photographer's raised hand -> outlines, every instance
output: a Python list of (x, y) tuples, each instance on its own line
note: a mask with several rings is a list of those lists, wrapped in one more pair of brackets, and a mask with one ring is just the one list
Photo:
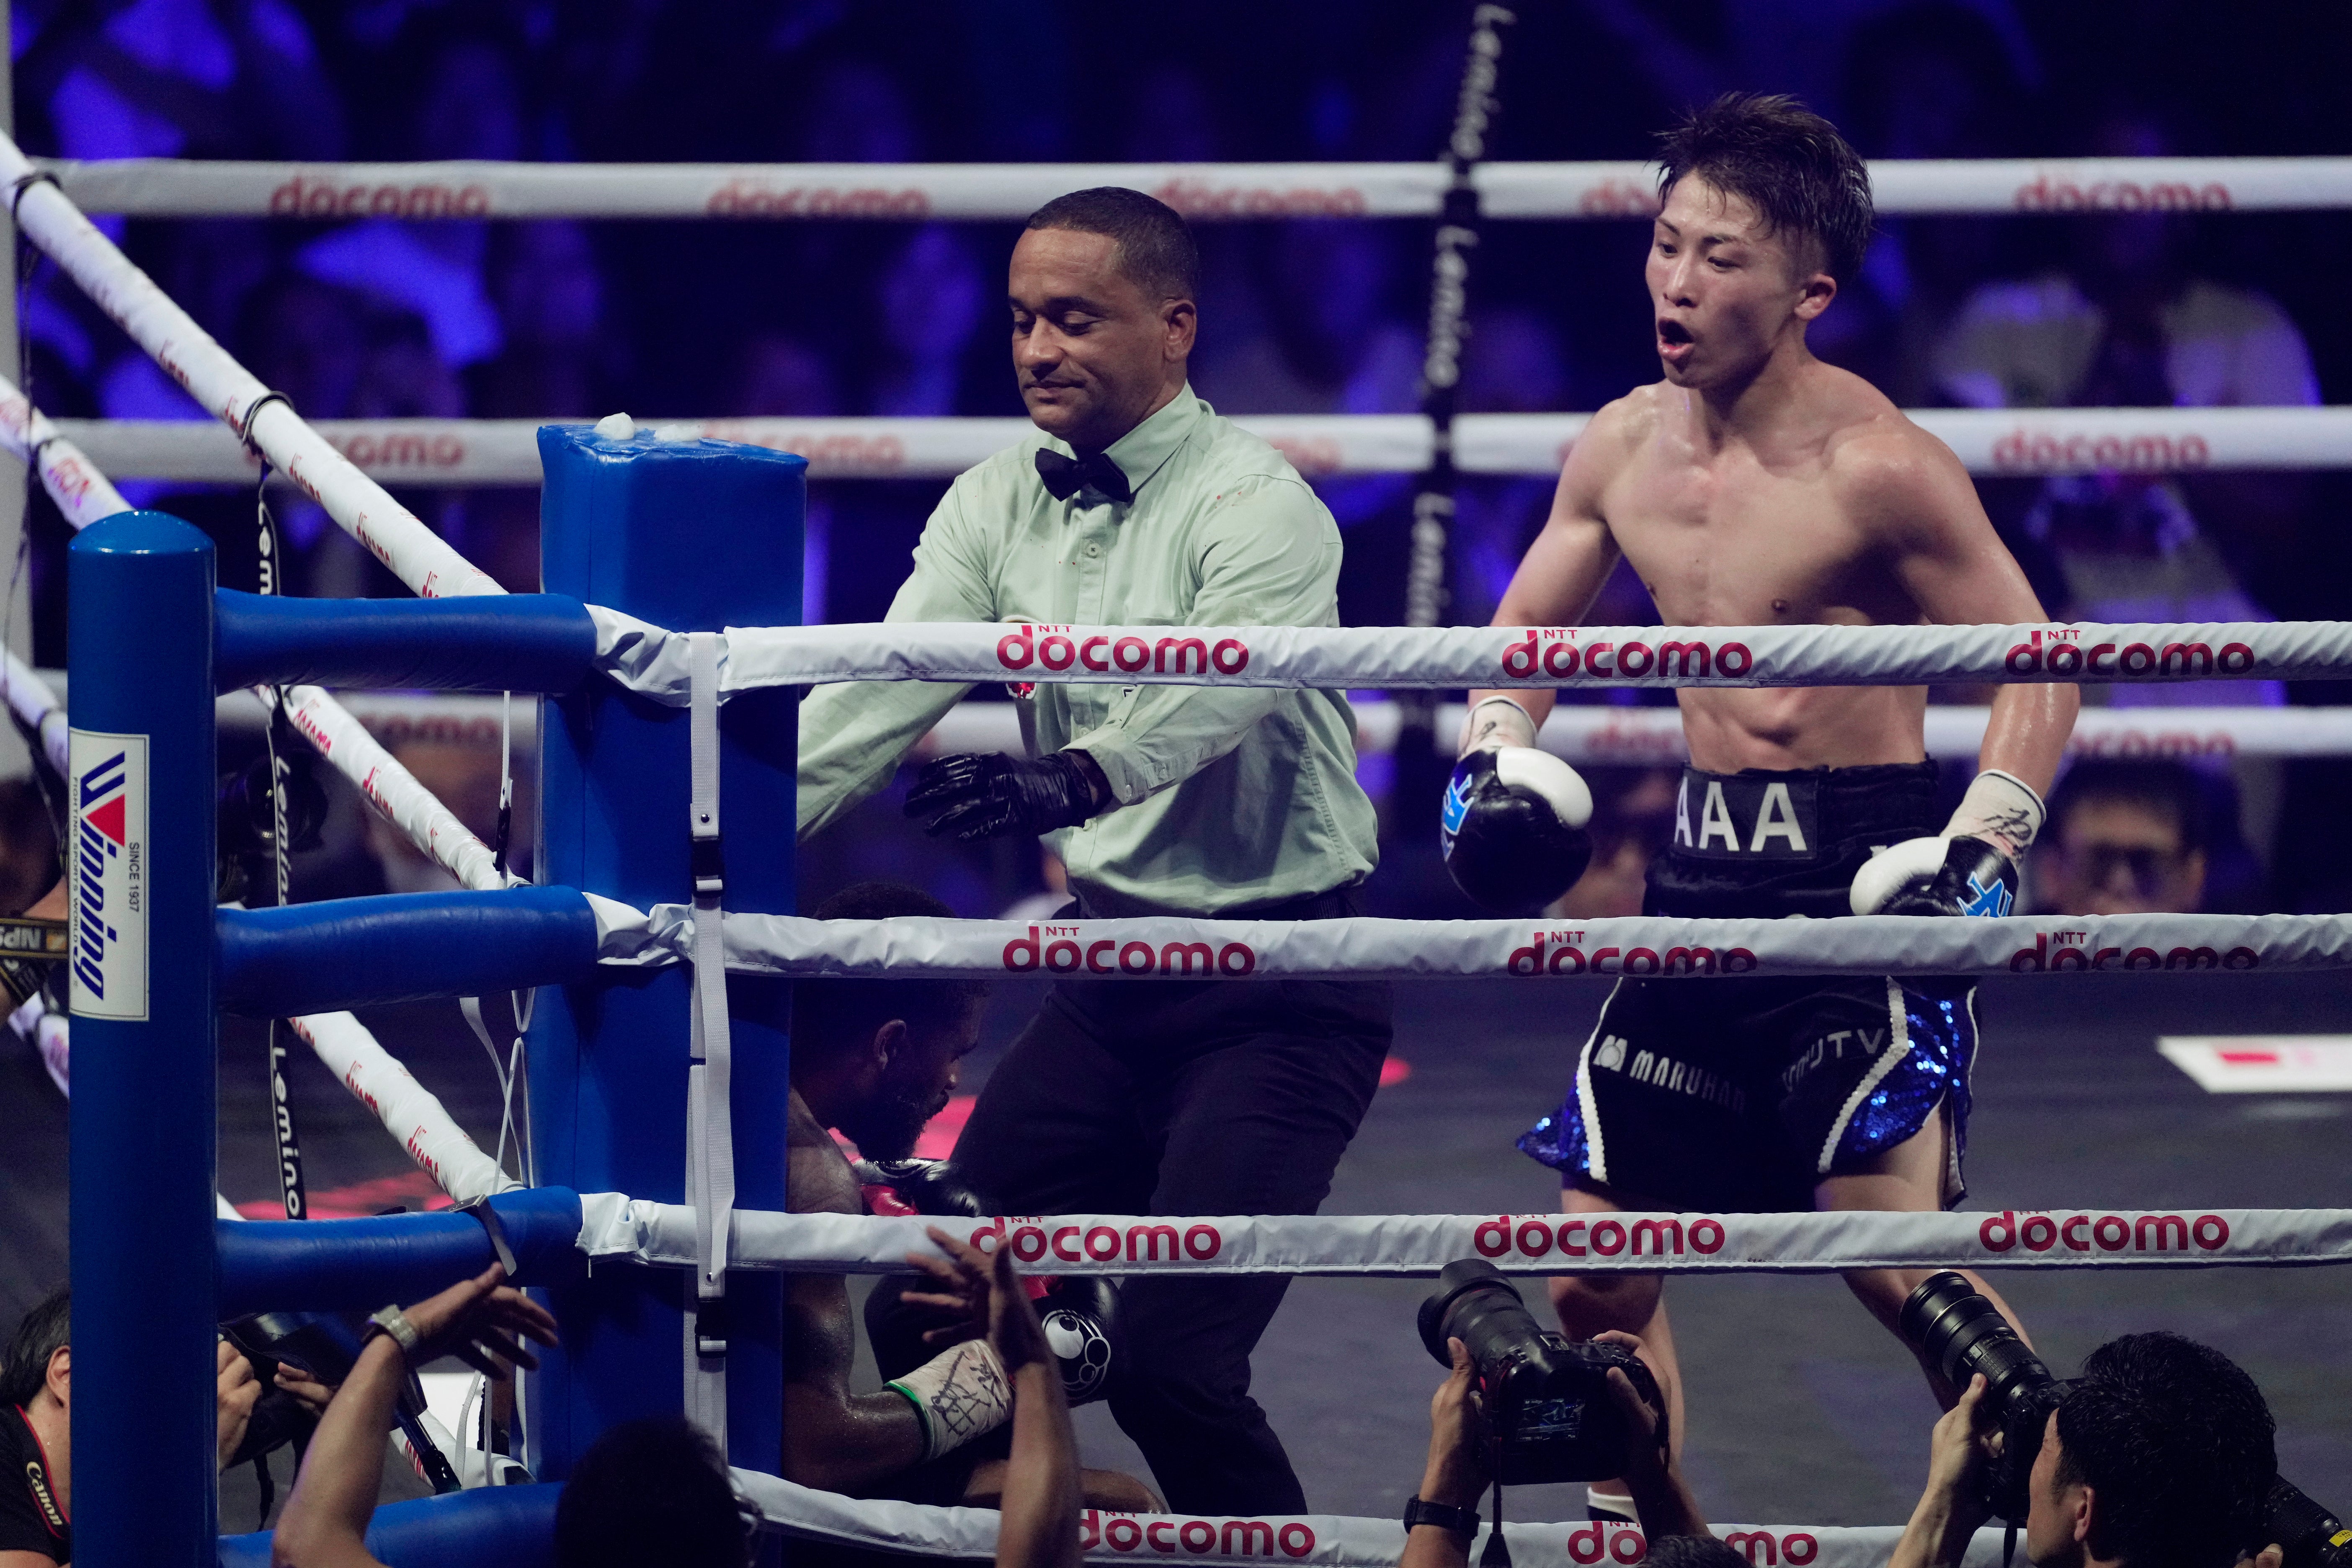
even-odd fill
[[(1629, 1458), (1623, 1479), (1630, 1491), (1642, 1529), (1650, 1537), (1675, 1535), (1706, 1536), (1712, 1534), (1674, 1456), (1664, 1414), (1646, 1402), (1622, 1370), (1612, 1367), (1605, 1373), (1611, 1394), (1627, 1425)], [(1645, 1349), (1637, 1336), (1620, 1331), (1608, 1331), (1594, 1336), (1595, 1342), (1615, 1344), (1640, 1357)]]
[[(1431, 1438), (1424, 1473), (1415, 1496), (1422, 1501), (1470, 1511), (1475, 1516), (1481, 1495), (1491, 1480), (1487, 1434), (1472, 1357), (1461, 1338), (1448, 1338), (1451, 1371), (1431, 1401)], [(1436, 1523), (1421, 1523), (1410, 1528), (1400, 1568), (1466, 1568), (1471, 1535)]]
[(1987, 1380), (1979, 1373), (1932, 1428), (1927, 1483), (1887, 1568), (1957, 1568), (1975, 1534), (1990, 1517), (1982, 1480), (1983, 1466), (1999, 1426), (1986, 1394)]
[(216, 1394), (217, 1468), (225, 1468), (242, 1442), (255, 1407), (265, 1390), (246, 1356), (225, 1339), (216, 1342)]

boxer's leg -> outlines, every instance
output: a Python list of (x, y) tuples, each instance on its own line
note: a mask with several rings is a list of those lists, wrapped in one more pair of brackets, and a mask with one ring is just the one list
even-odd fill
[[(1390, 1039), (1386, 986), (1270, 982), (1297, 1021), (1289, 1033), (1263, 1014), (1268, 998), (1232, 987), (1231, 1016), (1247, 1016), (1258, 1028), (1179, 1061), (1144, 1085), (1143, 1120), (1161, 1133), (1160, 1172), (1150, 1213), (1192, 1215), (1313, 1213), (1327, 1195), (1334, 1171), (1371, 1099)], [(1110, 1398), (1114, 1415), (1147, 1457), (1172, 1510), (1193, 1514), (1260, 1516), (1305, 1512), (1305, 1499), (1280, 1441), (1249, 1393), (1250, 1354), (1286, 1291), (1287, 1277), (1266, 1275), (1213, 1279), (1131, 1275), (1122, 1294), (1129, 1361)]]

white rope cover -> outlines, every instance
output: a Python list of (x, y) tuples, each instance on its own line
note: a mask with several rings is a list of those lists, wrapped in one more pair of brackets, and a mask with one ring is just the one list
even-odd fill
[[(1300, 1564), (1304, 1568), (1391, 1568), (1400, 1561), (1405, 1537), (1399, 1521), (1312, 1515), (1234, 1519), (1166, 1514), (1129, 1515), (1087, 1510), (1079, 1517), (1080, 1546), (1088, 1563), (1192, 1563), (1225, 1565)], [(926, 1557), (988, 1560), (993, 1556), (1001, 1516), (997, 1510), (852, 1499), (800, 1486), (777, 1477), (740, 1468), (732, 1473), (737, 1492), (758, 1508), (765, 1526), (790, 1535)], [(1714, 1531), (1759, 1568), (1875, 1568), (1890, 1557), (1901, 1528), (1721, 1524)], [(1633, 1526), (1589, 1522), (1527, 1523), (1507, 1520), (1504, 1535), (1516, 1563), (1551, 1568), (1629, 1568), (1648, 1555), (1648, 1540)], [(2000, 1568), (2002, 1531), (1986, 1528), (1974, 1537), (1958, 1568)], [(1471, 1561), (1476, 1562), (1489, 1531), (1483, 1527), (1472, 1543)]]
[(54, 184), (40, 180), (22, 184), (35, 171), (13, 141), (0, 134), (0, 181), (18, 190), (15, 213), (18, 226), (209, 414), (249, 436), (288, 477), (414, 591), (427, 597), (497, 593), (503, 591), (348, 461), (226, 351), (88, 220)]
[[(407, 835), (418, 848), (470, 889), (497, 891), (512, 880), (497, 870), (493, 853), (373, 737), (365, 726), (322, 689), (301, 685), (288, 691), (289, 722), (380, 812)], [(40, 475), (45, 488), (76, 530), (131, 508), (101, 471), (5, 380), (0, 377), (0, 445), (20, 458), (40, 442)], [(7, 700), (23, 720), (41, 734), (46, 753), (60, 773), (66, 773), (65, 750), (68, 724), (65, 710), (47, 684), (9, 653), (5, 662)], [(277, 699), (268, 689), (251, 693), (267, 710)]]
[[(1196, 222), (1307, 216), (1427, 217), (1437, 216), (1449, 174), (1444, 163), (1350, 163), (583, 164), (475, 162), (343, 163), (132, 159), (42, 162), (86, 209), (130, 216), (447, 219), (546, 217), (766, 219), (1015, 220), (1069, 190), (1115, 184), (1150, 192)], [(2178, 211), (2335, 210), (2352, 206), (2352, 158), (2277, 158), (1879, 161), (1870, 164), (1876, 211), (1885, 215)], [(1473, 174), (1486, 218), (1591, 219), (1647, 216), (1656, 210), (1656, 166), (1634, 162), (1521, 162), (1481, 164)]]
[[(1511, 628), (1081, 626), (915, 622), (726, 629), (721, 693), (837, 680), (1021, 681), (1385, 689), (1884, 685), (2032, 680), (2103, 683), (2352, 678), (2352, 621), (2259, 623)], [(674, 707), (687, 702), (687, 638), (616, 612), (593, 605), (601, 668), (625, 686)]]
[(295, 1017), (291, 1026), (357, 1100), (373, 1110), (411, 1159), (459, 1204), (520, 1187), (451, 1118), (436, 1098), (417, 1082), (404, 1066), (389, 1055), (352, 1014), (342, 1012)]
[[(2104, 471), (2144, 474), (2352, 467), (2352, 407), (1912, 410), (1908, 416), (1949, 445), (1973, 474), (2004, 477)], [(692, 418), (652, 422), (666, 439), (714, 438), (789, 451), (808, 458), (815, 479), (952, 477), (1025, 437), (1034, 428), (1022, 418)], [(312, 428), (356, 468), (385, 483), (411, 486), (537, 485), (542, 480), (534, 419), (319, 420)], [(1243, 416), (1234, 422), (1269, 440), (1305, 477), (1423, 471), (1433, 458), (1432, 426), (1419, 415)], [(66, 420), (58, 426), (114, 473), (183, 482), (250, 482), (257, 466), (230, 429), (197, 421)], [(1454, 461), (1464, 473), (1555, 477), (1590, 415), (1459, 415), (1454, 423)]]
[[(2067, 746), (2070, 755), (2126, 759), (2255, 756), (2333, 756), (2352, 754), (2352, 707), (2086, 707), (2080, 712)], [(1677, 708), (1562, 704), (1555, 707), (1538, 737), (1542, 748), (1574, 763), (1591, 765), (1679, 765), (1688, 753)], [(1025, 752), (1014, 703), (969, 700), (950, 710), (928, 734), (929, 752), (997, 752), (1018, 756)], [(1929, 756), (1967, 760), (1977, 755), (1991, 710), (1983, 707), (1937, 705), (1925, 710), (1925, 742)], [(1400, 723), (1397, 705), (1378, 697), (1350, 697), (1360, 754), (1385, 754), (1393, 752)], [(1440, 704), (1433, 733), (1437, 744), (1450, 750), (1465, 719), (1465, 703)]]
[[(1762, 975), (2242, 972), (2339, 968), (2352, 963), (2352, 917), (2338, 915), (2014, 916), (2001, 919), (1853, 916), (1829, 920), (1694, 920), (1643, 917), (1454, 921), (1356, 918), (1297, 921), (1165, 918), (1026, 922), (909, 917), (862, 921), (730, 912), (722, 925), (730, 972), (789, 977), (933, 978), (1017, 974), (1239, 979), (1358, 976), (1527, 978)], [(659, 903), (647, 914), (595, 896), (602, 963), (653, 967), (689, 957), (694, 921), (687, 906)]]
[[(372, 735), (366, 726), (323, 689), (314, 686), (296, 686), (287, 691), (289, 722), (329, 762), (352, 781), (373, 807), (404, 833), (416, 847), (470, 890), (499, 890), (515, 880), (499, 869), (494, 853)], [(266, 705), (275, 700), (266, 689), (257, 693)]]
[[(987, 1248), (1007, 1245), (1024, 1268), (1039, 1271), (1222, 1275), (1263, 1273), (1405, 1277), (1431, 1276), (1456, 1258), (1483, 1258), (1506, 1273), (1614, 1272), (1747, 1273), (1888, 1268), (2157, 1268), (2352, 1263), (2352, 1209), (2184, 1209), (2178, 1211), (2003, 1211), (1997, 1213), (1589, 1214), (1215, 1216), (1068, 1215), (990, 1219), (873, 1216), (737, 1209), (732, 1267), (792, 1272), (864, 1273), (902, 1270), (908, 1252), (931, 1253), (928, 1225)], [(583, 1194), (582, 1251), (659, 1267), (693, 1268), (697, 1252), (693, 1208), (608, 1194)]]

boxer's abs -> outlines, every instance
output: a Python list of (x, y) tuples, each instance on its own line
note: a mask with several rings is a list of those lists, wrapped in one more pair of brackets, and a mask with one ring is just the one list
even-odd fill
[(1678, 694), (1692, 765), (1712, 773), (1733, 773), (1748, 769), (1781, 770), (1917, 763), (1926, 757), (1923, 735), (1925, 687), (1822, 687), (1818, 688), (1685, 688)]

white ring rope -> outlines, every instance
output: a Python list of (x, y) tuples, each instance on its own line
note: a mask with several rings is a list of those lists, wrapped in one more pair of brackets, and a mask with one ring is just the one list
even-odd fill
[[(2352, 406), (2158, 409), (1909, 410), (1907, 416), (1947, 443), (1975, 475), (2009, 477), (2083, 472), (2168, 473), (2352, 467)], [(719, 438), (807, 457), (813, 479), (950, 478), (1024, 438), (1034, 428), (1022, 418), (695, 418), (654, 423), (662, 439)], [(542, 476), (535, 435), (542, 421), (514, 419), (320, 420), (312, 428), (353, 465), (385, 482), (412, 486), (538, 485)], [(1305, 476), (1422, 472), (1433, 457), (1430, 423), (1421, 415), (1237, 416), (1234, 423), (1266, 438)], [(67, 420), (59, 427), (118, 474), (184, 482), (250, 483), (257, 465), (231, 430), (197, 421)], [(1465, 473), (1556, 477), (1589, 414), (1458, 415), (1453, 426), (1455, 466)]]
[[(908, 1252), (933, 1252), (925, 1227), (933, 1226), (988, 1249), (1005, 1244), (1024, 1268), (1049, 1272), (1202, 1275), (1276, 1274), (1431, 1277), (1454, 1259), (1481, 1257), (1506, 1273), (1619, 1272), (1742, 1273), (1895, 1268), (2061, 1268), (2318, 1265), (2352, 1262), (2352, 1209), (2195, 1209), (2174, 1211), (2002, 1211), (1996, 1213), (1601, 1214), (1171, 1216), (1080, 1215), (982, 1219), (737, 1211), (730, 1267), (790, 1272), (869, 1273), (903, 1270)], [(696, 1258), (693, 1208), (605, 1193), (583, 1194), (582, 1251), (660, 1268), (692, 1268)]]
[[(721, 696), (763, 688), (845, 680), (987, 681), (1385, 689), (1881, 685), (2033, 680), (2095, 683), (2352, 678), (2352, 621), (2264, 623), (1569, 627), (1042, 626), (982, 623), (893, 623), (726, 629)], [(600, 666), (623, 685), (674, 707), (686, 705), (688, 639), (618, 612), (593, 605)]]
[(452, 1119), (436, 1097), (422, 1087), (404, 1066), (388, 1053), (351, 1013), (343, 1012), (295, 1017), (292, 1026), (356, 1099), (373, 1111), (412, 1160), (460, 1205), (523, 1185), (498, 1165)]
[[(941, 978), (1018, 974), (1230, 980), (1355, 976), (1524, 978), (1684, 977), (1697, 984), (1713, 976), (2238, 972), (2342, 968), (2352, 963), (2352, 917), (2341, 915), (2233, 915), (2014, 916), (2001, 919), (1852, 916), (1828, 920), (1697, 920), (1649, 917), (1451, 921), (1349, 918), (1316, 921), (1159, 918), (1026, 922), (908, 917), (864, 921), (729, 912), (721, 927), (730, 972), (786, 977)], [(658, 966), (688, 958), (694, 920), (688, 906), (658, 903), (648, 915), (589, 894), (599, 924), (600, 961), (620, 966)]]
[[(1395, 1568), (1406, 1538), (1397, 1520), (1319, 1515), (1217, 1518), (1168, 1514), (1129, 1515), (1087, 1510), (1079, 1516), (1080, 1545), (1086, 1561), (1096, 1563), (1145, 1562), (1213, 1564), (1233, 1568)], [(993, 1556), (1001, 1516), (998, 1510), (856, 1499), (816, 1490), (761, 1472), (737, 1468), (732, 1475), (737, 1492), (757, 1508), (766, 1527), (790, 1535), (922, 1557), (988, 1561)], [(1876, 1568), (1887, 1561), (1904, 1531), (1897, 1527), (1719, 1524), (1713, 1531), (1758, 1568)], [(1650, 1543), (1636, 1526), (1586, 1521), (1548, 1523), (1510, 1521), (1504, 1528), (1514, 1563), (1535, 1568), (1630, 1568), (1647, 1558)], [(2001, 1568), (2002, 1531), (1987, 1527), (1973, 1537), (1958, 1568)], [(1489, 1529), (1483, 1526), (1472, 1543), (1472, 1562), (1482, 1552)]]
[(428, 597), (499, 593), (503, 590), (348, 461), (227, 353), (82, 215), (54, 184), (39, 179), (13, 140), (0, 134), (0, 180), (16, 191), (16, 225), (207, 412), (251, 438), (288, 477), (417, 595)]
[[(416, 847), (470, 889), (497, 891), (513, 881), (498, 871), (492, 852), (372, 736), (361, 721), (320, 687), (299, 686), (289, 689), (289, 720), (320, 753), (348, 778), (374, 808), (406, 833)], [(47, 491), (75, 529), (131, 508), (97, 466), (25, 399), (20, 390), (0, 376), (0, 447), (23, 458), (31, 442), (41, 442), (40, 477)], [(68, 771), (63, 756), (68, 720), (51, 689), (10, 653), (6, 664), (7, 698), (17, 713), (41, 734), (47, 755), (61, 774)], [(276, 701), (274, 691), (260, 688), (253, 694), (266, 708)]]
[[(1435, 217), (1450, 176), (1444, 163), (804, 164), (432, 163), (339, 163), (128, 159), (100, 162), (40, 161), (87, 210), (152, 217), (212, 216), (349, 218), (1022, 219), (1051, 198), (1076, 189), (1113, 184), (1150, 192), (1196, 222), (1317, 216)], [(1870, 163), (1874, 207), (1881, 215), (2335, 210), (2352, 207), (2352, 160), (2336, 156), (1880, 161)], [(1598, 219), (1649, 216), (1656, 211), (1656, 165), (1634, 162), (1482, 163), (1472, 174), (1487, 219)]]
[[(2278, 756), (2339, 756), (2352, 754), (2352, 706), (2345, 707), (2084, 707), (2067, 744), (2073, 756), (2131, 759)], [(1538, 735), (1540, 747), (1578, 765), (1678, 765), (1688, 756), (1680, 712), (1674, 707), (1562, 704), (1555, 706)], [(929, 731), (929, 752), (1026, 753), (1015, 703), (966, 700), (951, 710)], [(1983, 707), (1936, 705), (1925, 709), (1925, 745), (1929, 757), (1967, 760), (1977, 756), (1991, 710)], [(1392, 753), (1400, 724), (1397, 704), (1381, 698), (1350, 695), (1360, 755)], [(1467, 713), (1465, 703), (1440, 704), (1433, 733), (1439, 745), (1450, 748)]]

